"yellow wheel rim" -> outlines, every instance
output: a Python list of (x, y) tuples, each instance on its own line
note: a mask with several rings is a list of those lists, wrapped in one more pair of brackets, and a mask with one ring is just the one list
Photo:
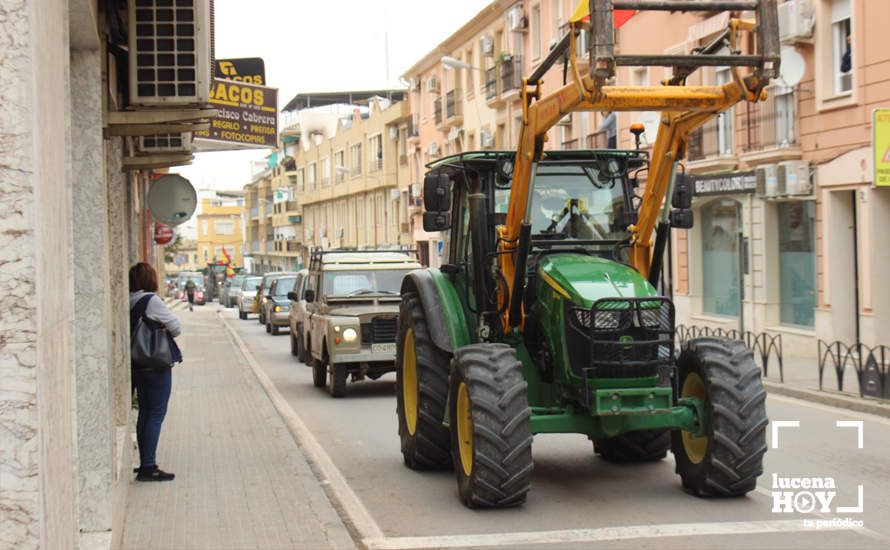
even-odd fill
[[(681, 434), (684, 450), (689, 460), (694, 464), (698, 464), (702, 462), (707, 452), (709, 440), (707, 436), (694, 437), (690, 432), (684, 431)], [(700, 399), (704, 404), (706, 401), (706, 393), (704, 384), (701, 378), (698, 374), (693, 372), (688, 374), (683, 384), (681, 392), (681, 397), (694, 397)]]
[(415, 345), (413, 329), (409, 328), (406, 333), (403, 346), (402, 363), (402, 390), (404, 413), (407, 427), (409, 434), (413, 436), (416, 431), (418, 412), (418, 390)]
[(457, 391), (456, 414), (458, 441), (461, 465), (466, 476), (470, 476), (473, 468), (473, 425), (471, 409), (466, 384), (462, 381)]

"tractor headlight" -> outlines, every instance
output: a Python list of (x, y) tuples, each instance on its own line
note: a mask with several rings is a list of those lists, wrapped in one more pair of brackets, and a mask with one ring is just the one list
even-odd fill
[(351, 328), (346, 328), (342, 333), (344, 341), (348, 343), (354, 342), (357, 338), (357, 333), (355, 329)]
[(619, 328), (621, 324), (621, 318), (622, 312), (613, 310), (609, 311), (598, 310), (594, 312), (594, 321), (593, 326), (595, 330), (615, 330)]

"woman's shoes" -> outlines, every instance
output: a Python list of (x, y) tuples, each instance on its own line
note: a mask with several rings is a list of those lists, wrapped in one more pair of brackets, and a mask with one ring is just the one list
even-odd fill
[(144, 467), (139, 468), (136, 479), (138, 481), (169, 481), (175, 479), (175, 474), (162, 471), (156, 466)]

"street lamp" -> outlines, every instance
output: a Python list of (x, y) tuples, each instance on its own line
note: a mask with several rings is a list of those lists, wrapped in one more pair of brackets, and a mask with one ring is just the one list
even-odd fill
[(481, 71), (482, 73), (483, 69), (476, 67), (470, 65), (458, 59), (448, 56), (443, 56), (440, 60), (446, 69), (471, 69)]

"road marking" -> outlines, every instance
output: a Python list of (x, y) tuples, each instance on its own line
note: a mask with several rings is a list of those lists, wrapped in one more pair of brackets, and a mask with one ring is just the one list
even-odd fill
[(255, 359), (245, 343), (235, 329), (220, 315), (221, 319), (244, 357), (251, 370), (265, 391), (311, 465), (314, 467), (317, 476), (326, 487), (340, 508), (341, 516), (355, 532), (359, 540), (371, 539), (378, 540), (385, 540), (384, 534), (367, 509), (349, 485), (345, 478), (311, 432), (277, 389), (269, 377)]
[[(371, 550), (402, 550), (409, 549), (511, 546), (519, 545), (584, 543), (669, 537), (744, 535), (774, 533), (813, 532), (814, 528), (804, 526), (802, 519), (733, 522), (638, 525), (584, 529), (457, 535), (405, 537), (394, 537), (363, 540), (364, 544)], [(857, 527), (826, 527), (820, 530), (858, 530)]]

